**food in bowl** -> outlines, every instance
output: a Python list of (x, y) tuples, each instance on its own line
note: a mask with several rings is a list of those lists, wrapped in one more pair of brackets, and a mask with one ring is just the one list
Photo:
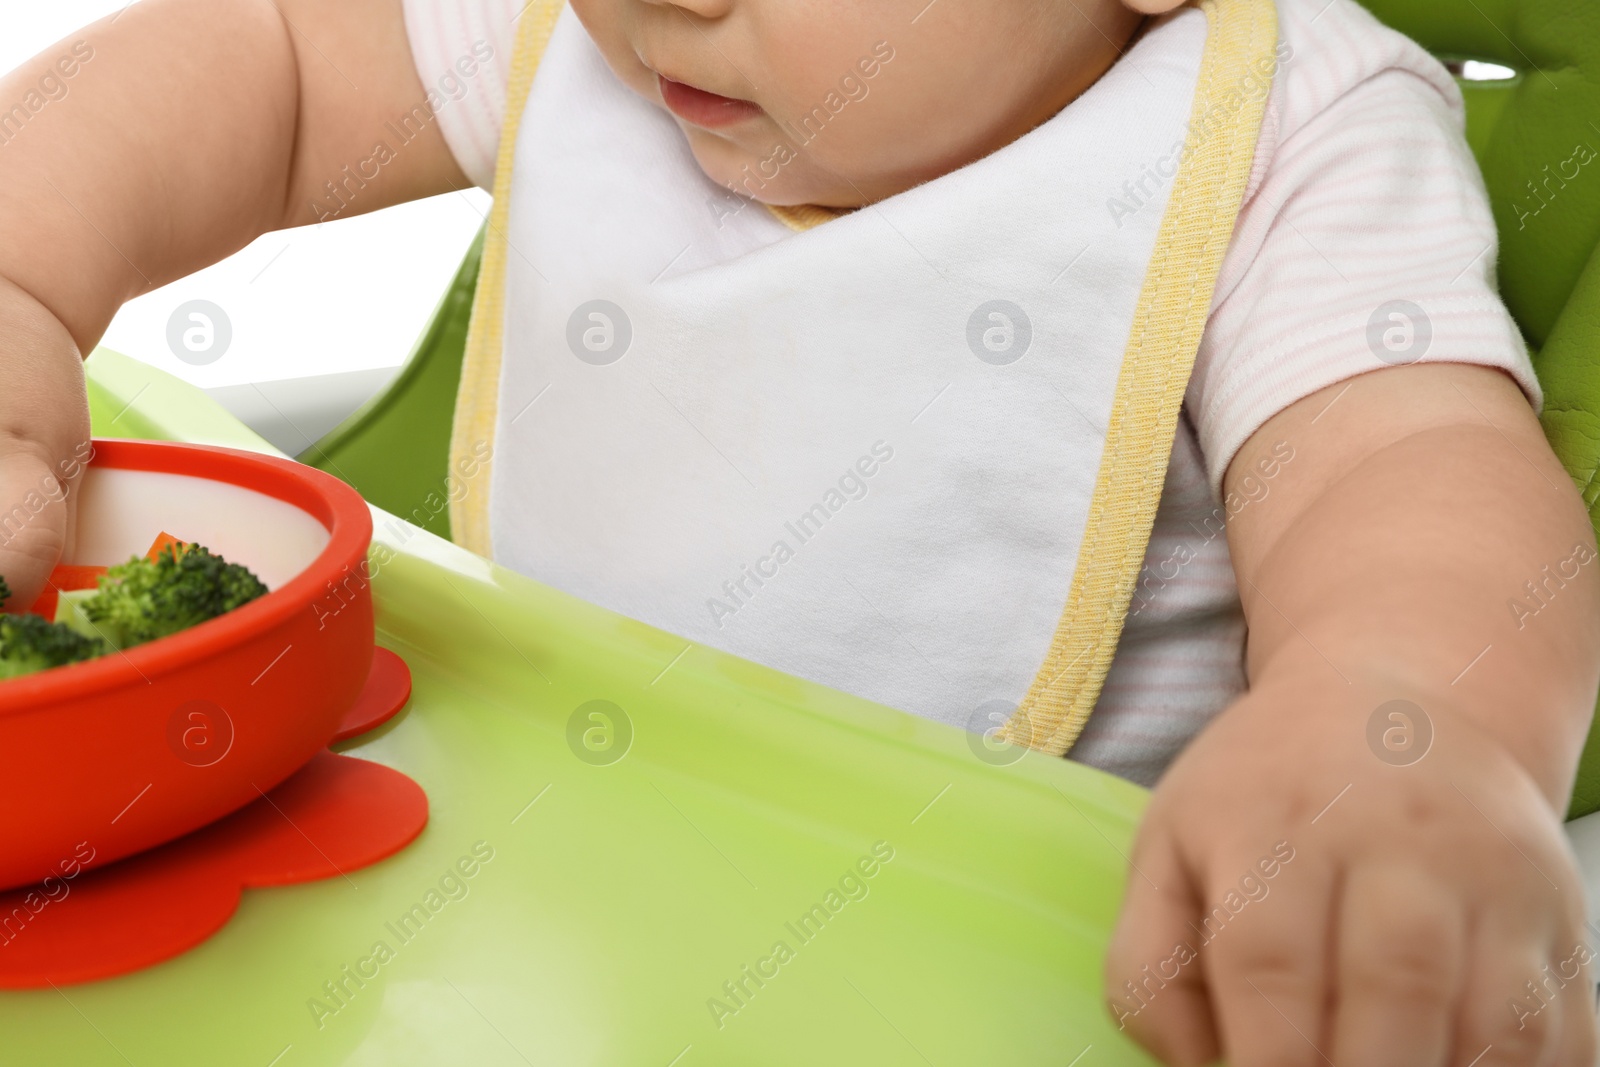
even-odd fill
[[(81, 662), (175, 634), (223, 615), (265, 594), (269, 590), (247, 567), (227, 561), (197, 543), (180, 541), (163, 531), (145, 555), (111, 567), (62, 566), (52, 575), (49, 594), (29, 614), (0, 617), (0, 681)], [(9, 598), (9, 589), (0, 575), (0, 609)], [(87, 578), (95, 581), (92, 588), (79, 588)]]

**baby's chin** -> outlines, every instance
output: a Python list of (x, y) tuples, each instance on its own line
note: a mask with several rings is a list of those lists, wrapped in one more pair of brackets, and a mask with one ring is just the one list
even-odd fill
[(857, 208), (870, 201), (868, 195), (851, 181), (774, 138), (773, 148), (765, 152), (754, 152), (724, 137), (691, 127), (686, 132), (695, 158), (702, 171), (714, 182), (738, 194), (775, 207), (810, 205), (839, 208)]

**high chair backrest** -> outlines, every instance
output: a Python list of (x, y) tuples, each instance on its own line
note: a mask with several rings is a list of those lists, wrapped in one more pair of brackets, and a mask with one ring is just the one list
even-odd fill
[[(1369, 0), (1367, 5), (1380, 19), (1417, 39), (1460, 74), (1468, 107), (1468, 137), (1483, 169), (1501, 236), (1499, 278), (1502, 291), (1529, 344), (1547, 396), (1543, 418), (1546, 433), (1583, 494), (1593, 521), (1600, 520), (1600, 222), (1600, 4), (1593, 0)], [(392, 386), (298, 458), (348, 478), (374, 503), (448, 538), (448, 514), (438, 505), (444, 491), (450, 428), (482, 238), (472, 248), (428, 329)], [(1571, 814), (1600, 810), (1600, 730), (1589, 735)], [(1509, 75), (1497, 80), (1479, 80), (1484, 73)]]
[(431, 320), (397, 376), (383, 390), (296, 459), (348, 480), (372, 503), (442, 537), (450, 538), (448, 507), (444, 506), (451, 427), (483, 243), (480, 231)]

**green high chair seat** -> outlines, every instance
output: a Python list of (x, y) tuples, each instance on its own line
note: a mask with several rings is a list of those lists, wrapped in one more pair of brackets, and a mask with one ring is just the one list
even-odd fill
[[(1496, 63), (1516, 73), (1504, 81), (1462, 82), (1468, 106), (1468, 138), (1484, 172), (1501, 236), (1499, 279), (1503, 294), (1527, 340), (1546, 393), (1543, 426), (1580, 490), (1594, 520), (1600, 513), (1600, 265), (1595, 254), (1600, 232), (1600, 5), (1593, 0), (1370, 0), (1368, 7), (1380, 18), (1419, 41), (1448, 62), (1474, 60)], [(482, 239), (471, 250), (432, 323), (392, 386), (298, 458), (316, 467), (340, 472), (377, 505), (448, 538), (449, 515), (436, 507), (446, 472), (451, 420)], [(1590, 733), (1570, 814), (1577, 816), (1600, 809), (1600, 732)]]
[(480, 231), (430, 322), (397, 376), (379, 393), (296, 459), (339, 476), (354, 485), (370, 502), (441, 537), (450, 538), (448, 508), (439, 506), (441, 488), (445, 482), (454, 409), (484, 240)]

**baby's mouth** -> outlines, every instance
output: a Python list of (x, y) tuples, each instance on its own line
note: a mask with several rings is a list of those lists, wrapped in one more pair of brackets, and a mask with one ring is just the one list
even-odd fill
[(688, 123), (709, 129), (720, 129), (751, 119), (763, 113), (763, 109), (754, 102), (722, 96), (658, 75), (660, 91), (664, 103), (671, 112)]

